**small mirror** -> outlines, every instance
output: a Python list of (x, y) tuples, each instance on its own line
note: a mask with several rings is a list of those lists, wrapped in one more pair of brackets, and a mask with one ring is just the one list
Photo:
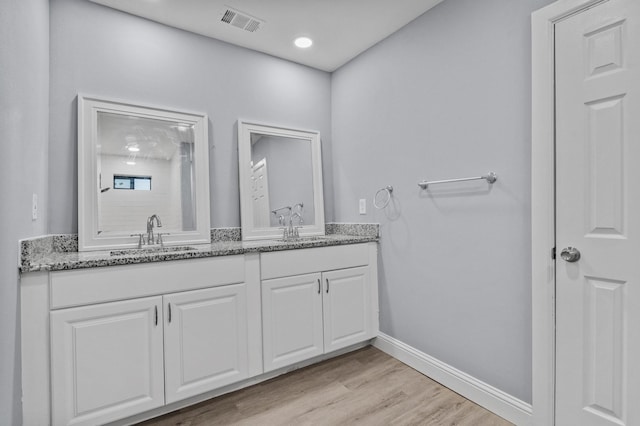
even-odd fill
[(320, 137), (319, 132), (293, 129), (243, 121), (238, 121), (239, 170), (241, 205), (241, 216), (243, 240), (286, 238), (293, 239), (306, 236), (325, 234)]
[(79, 214), (79, 247), (81, 251), (118, 248), (137, 248), (141, 245), (210, 243), (207, 115), (186, 113), (82, 96), (78, 96)]

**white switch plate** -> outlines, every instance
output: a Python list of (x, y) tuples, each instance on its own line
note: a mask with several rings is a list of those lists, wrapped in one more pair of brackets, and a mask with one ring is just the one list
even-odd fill
[(359, 212), (361, 215), (365, 215), (366, 213), (366, 199), (360, 199), (359, 202)]
[(32, 196), (32, 220), (37, 220), (38, 214), (38, 199), (37, 194), (34, 193)]

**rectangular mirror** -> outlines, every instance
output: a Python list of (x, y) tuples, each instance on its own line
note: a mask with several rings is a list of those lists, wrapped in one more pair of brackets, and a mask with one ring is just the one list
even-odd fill
[(135, 105), (129, 103), (79, 95), (78, 100), (78, 208), (79, 251), (175, 244), (189, 244), (210, 243), (208, 145), (208, 121), (206, 115)]
[(294, 238), (325, 234), (320, 136), (319, 132), (294, 129), (239, 120), (238, 125), (238, 140), (242, 235), (244, 240)]

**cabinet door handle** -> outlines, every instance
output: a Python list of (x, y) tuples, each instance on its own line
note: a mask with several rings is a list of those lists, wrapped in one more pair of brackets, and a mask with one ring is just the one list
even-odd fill
[(329, 280), (330, 279), (326, 278), (326, 293), (329, 293)]
[(155, 309), (155, 326), (158, 326), (158, 307), (156, 304)]
[(171, 323), (172, 319), (172, 314), (171, 305), (172, 304), (168, 303), (168, 322)]
[(318, 294), (322, 293), (321, 292), (321, 280), (319, 279), (317, 280), (318, 284)]

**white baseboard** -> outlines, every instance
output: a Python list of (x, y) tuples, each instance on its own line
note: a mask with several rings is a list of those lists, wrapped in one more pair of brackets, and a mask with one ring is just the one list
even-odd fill
[(451, 366), (396, 339), (383, 333), (379, 333), (377, 338), (373, 342), (373, 346), (379, 349), (459, 394), (503, 418), (519, 426), (527, 426), (532, 424), (532, 406)]

